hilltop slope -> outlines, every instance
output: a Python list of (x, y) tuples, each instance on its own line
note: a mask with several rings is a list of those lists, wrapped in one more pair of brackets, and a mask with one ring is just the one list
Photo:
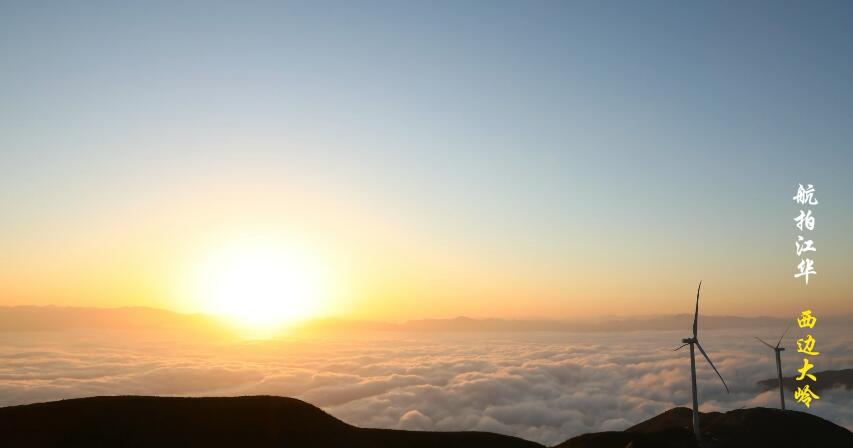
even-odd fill
[(41, 447), (52, 446), (75, 447), (110, 446), (134, 447), (209, 446), (252, 447), (278, 446), (297, 447), (461, 447), (542, 448), (539, 444), (508, 436), (481, 432), (424, 432), (357, 428), (335, 418), (314, 406), (293, 398), (265, 396), (194, 398), (117, 396), (113, 397), (96, 397), (0, 408), (0, 431), (3, 447)]
[[(176, 446), (309, 447), (333, 447), (376, 448), (391, 447), (544, 448), (539, 444), (514, 437), (482, 432), (432, 432), (358, 428), (342, 422), (314, 406), (296, 399), (268, 396), (197, 398), (115, 396), (86, 398), (0, 408), (0, 431), (3, 446), (20, 447)], [(762, 408), (753, 408), (701, 414), (706, 448), (727, 447), (853, 447), (853, 432), (808, 413)], [(623, 431), (584, 434), (561, 443), (556, 448), (695, 447), (691, 429), (691, 411), (686, 408), (674, 408)]]
[[(763, 408), (749, 408), (724, 412), (700, 413), (700, 424), (703, 429), (704, 447), (769, 447), (784, 448), (815, 447), (853, 447), (853, 433), (842, 427), (814, 415), (802, 412)], [(692, 413), (690, 409), (681, 407), (672, 409), (623, 431), (584, 434), (560, 444), (555, 448), (624, 448), (630, 444), (631, 448), (656, 447), (697, 447), (692, 434)]]

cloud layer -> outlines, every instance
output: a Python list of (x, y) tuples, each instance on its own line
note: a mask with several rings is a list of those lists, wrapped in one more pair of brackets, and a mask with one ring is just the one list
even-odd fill
[[(101, 331), (10, 333), (0, 335), (0, 400), (2, 406), (93, 395), (140, 394), (165, 395), (226, 395), (269, 394), (293, 396), (312, 403), (351, 424), (370, 427), (441, 430), (482, 430), (514, 435), (552, 445), (584, 432), (623, 429), (676, 405), (689, 405), (688, 351), (673, 352), (683, 334), (670, 332), (590, 333), (395, 334), (319, 339), (294, 339), (225, 345), (182, 342), (138, 334)], [(774, 376), (773, 352), (751, 339), (757, 335), (771, 340), (774, 335), (741, 330), (721, 330), (702, 333), (703, 344), (733, 391), (727, 395), (711, 369), (703, 361), (698, 364), (702, 410), (724, 410), (747, 406), (778, 406), (778, 392), (761, 392), (755, 382)], [(848, 329), (826, 327), (815, 333), (822, 355), (813, 360), (819, 370), (853, 367), (852, 336)], [(831, 389), (809, 411), (853, 429), (853, 390)], [(795, 375), (802, 357), (789, 349), (783, 360), (786, 375)], [(794, 329), (785, 344), (793, 346), (798, 330)], [(789, 398), (789, 407), (803, 409)]]

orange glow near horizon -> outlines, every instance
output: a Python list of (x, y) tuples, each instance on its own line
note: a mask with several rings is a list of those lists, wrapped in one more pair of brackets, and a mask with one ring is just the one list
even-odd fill
[(186, 282), (184, 295), (192, 303), (194, 308), (206, 313), (224, 317), (253, 335), (261, 335), (293, 322), (318, 316), (327, 312), (334, 280), (329, 273), (329, 268), (321, 263), (318, 256), (301, 247), (270, 238), (247, 238), (218, 247), (211, 250), (191, 266)]

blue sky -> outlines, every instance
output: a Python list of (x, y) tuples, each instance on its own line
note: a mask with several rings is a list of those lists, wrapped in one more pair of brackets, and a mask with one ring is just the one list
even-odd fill
[[(554, 282), (567, 295), (574, 276), (612, 277), (625, 301), (636, 276), (657, 276), (645, 289), (682, 290), (703, 275), (753, 292), (772, 284), (765, 301), (781, 293), (792, 307), (806, 296), (834, 311), (851, 311), (841, 300), (849, 289), (851, 208), (853, 142), (853, 61), (853, 6), (844, 2), (685, 3), (681, 2), (166, 2), (90, 2), (83, 4), (7, 1), (0, 4), (0, 182), (0, 247), (13, 254), (28, 251), (49, 234), (62, 243), (69, 231), (83, 247), (103, 228), (120, 226), (134, 214), (121, 210), (150, 201), (168, 204), (188, 184), (214, 195), (260, 178), (259, 187), (320, 194), (334, 204), (349, 203), (393, 221), (424, 245), (537, 272), (530, 282)], [(791, 200), (798, 182), (812, 182), (818, 189), (817, 264), (826, 281), (806, 291), (787, 279), (794, 266), (792, 217), (798, 212)], [(262, 202), (242, 214), (264, 213)]]

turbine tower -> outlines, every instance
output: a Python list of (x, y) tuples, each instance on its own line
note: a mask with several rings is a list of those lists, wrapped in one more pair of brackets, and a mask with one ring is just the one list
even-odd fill
[(727, 393), (730, 391), (723, 378), (699, 342), (698, 337), (698, 323), (699, 301), (699, 296), (701, 288), (701, 280), (697, 291), (695, 311), (693, 325), (693, 337), (682, 339), (683, 344), (673, 351), (679, 350), (685, 346), (689, 345), (690, 351), (691, 382), (692, 392), (692, 416), (694, 433), (697, 441), (701, 441), (701, 434), (699, 421), (698, 398), (697, 390), (696, 369), (694, 346), (696, 346), (708, 362), (723, 383)]
[(785, 348), (780, 346), (781, 343), (791, 326), (789, 325), (778, 342), (775, 347), (766, 342), (760, 338), (756, 337), (756, 339), (773, 350), (774, 350), (775, 354), (776, 364), (779, 384), (779, 388), (781, 404), (781, 408), (783, 411), (786, 410), (785, 403), (785, 396), (783, 388), (783, 382), (781, 364), (781, 352), (785, 350)]

